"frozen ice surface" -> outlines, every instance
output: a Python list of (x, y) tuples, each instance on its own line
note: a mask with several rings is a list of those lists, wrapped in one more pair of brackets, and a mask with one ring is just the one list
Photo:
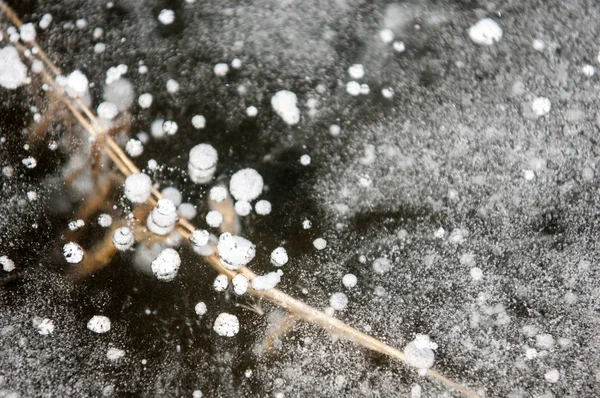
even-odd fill
[(181, 263), (181, 260), (178, 253), (173, 249), (167, 248), (162, 251), (154, 261), (152, 261), (151, 267), (152, 271), (156, 277), (160, 280), (167, 282), (173, 280), (176, 276)]
[(27, 75), (27, 67), (21, 62), (17, 48), (10, 46), (0, 49), (0, 86), (1, 86), (7, 89), (15, 89), (26, 83)]
[(69, 242), (63, 246), (63, 256), (68, 263), (72, 264), (76, 264), (80, 263), (83, 259), (84, 255), (84, 251), (79, 244), (73, 242)]
[(278, 267), (282, 267), (283, 265), (287, 264), (288, 260), (289, 260), (287, 252), (283, 247), (278, 247), (271, 252), (271, 262), (274, 266)]
[(257, 198), (262, 193), (264, 184), (262, 176), (255, 170), (250, 168), (246, 168), (238, 171), (232, 175), (229, 186), (229, 190), (232, 196), (238, 201), (242, 200), (250, 202)]
[(259, 275), (252, 279), (251, 284), (252, 288), (259, 291), (262, 290), (266, 290), (274, 288), (280, 282), (281, 276), (278, 272), (271, 272), (265, 275)]
[(151, 194), (152, 182), (149, 176), (143, 173), (134, 173), (127, 177), (125, 181), (125, 195), (130, 202), (135, 203), (143, 203), (147, 201)]
[(468, 32), (471, 39), (475, 44), (482, 45), (490, 46), (497, 42), (501, 40), (503, 33), (502, 28), (493, 19), (489, 18), (485, 18), (478, 21), (474, 26), (470, 27)]
[(232, 270), (236, 270), (242, 268), (252, 260), (256, 253), (256, 248), (254, 244), (248, 240), (242, 237), (233, 235), (229, 233), (223, 233), (219, 238), (217, 247), (222, 265), (226, 268)]
[(282, 90), (275, 93), (271, 99), (271, 105), (274, 111), (289, 125), (294, 125), (299, 123), (300, 119), (300, 111), (297, 105), (298, 100), (296, 94), (288, 90)]
[(95, 315), (88, 321), (87, 325), (87, 329), (95, 333), (102, 334), (110, 331), (111, 327), (111, 322), (109, 318), (105, 316), (101, 315)]
[(240, 327), (238, 318), (235, 315), (227, 313), (220, 313), (214, 321), (213, 330), (221, 336), (228, 337), (232, 337), (236, 335), (239, 331), (239, 327)]

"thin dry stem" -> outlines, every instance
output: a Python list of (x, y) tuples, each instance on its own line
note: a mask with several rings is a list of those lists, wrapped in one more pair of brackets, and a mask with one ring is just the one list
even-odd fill
[[(248, 292), (254, 296), (266, 299), (288, 311), (298, 318), (323, 328), (331, 332), (348, 339), (364, 347), (396, 359), (405, 364), (404, 353), (386, 344), (381, 341), (355, 329), (338, 319), (331, 317), (320, 311), (288, 295), (277, 289), (258, 291), (249, 288)], [(46, 83), (52, 86), (61, 102), (63, 102), (93, 138), (105, 133), (105, 131), (93, 114), (79, 98), (70, 99), (55, 82), (48, 72), (44, 71), (41, 75)], [(105, 136), (105, 144), (104, 149), (107, 154), (125, 176), (140, 171), (110, 136)], [(215, 246), (213, 255), (204, 257), (205, 261), (219, 273), (227, 275), (230, 279), (238, 273), (243, 274), (251, 281), (256, 275), (248, 268), (243, 268), (237, 272), (226, 269), (221, 264)], [(427, 371), (428, 376), (439, 381), (449, 388), (460, 392), (470, 398), (479, 398), (480, 396), (458, 383), (445, 377), (436, 370), (431, 369)], [(15, 13), (4, 2), (0, 0), (0, 8), (14, 25), (18, 27), (23, 24)], [(189, 238), (190, 233), (196, 228), (185, 220), (178, 220), (178, 230), (184, 237)], [(56, 77), (61, 73), (40, 48), (38, 55)], [(162, 197), (158, 189), (152, 188), (153, 197), (148, 203), (153, 204)], [(36, 42), (32, 45), (39, 47)], [(84, 113), (87, 119), (82, 114), (80, 110)], [(23, 45), (19, 49), (23, 51)], [(102, 255), (107, 255), (104, 251)]]

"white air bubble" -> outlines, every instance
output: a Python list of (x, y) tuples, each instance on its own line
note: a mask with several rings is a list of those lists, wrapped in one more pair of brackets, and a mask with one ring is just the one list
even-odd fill
[(258, 215), (266, 215), (270, 214), (272, 210), (272, 206), (270, 202), (266, 200), (259, 200), (255, 205), (255, 210)]
[(343, 285), (347, 288), (352, 288), (356, 286), (357, 282), (357, 277), (353, 274), (352, 274), (348, 273), (350, 274), (345, 274), (342, 279), (342, 281)]
[(361, 79), (364, 77), (365, 71), (364, 73), (364, 68), (362, 64), (355, 64), (351, 66), (350, 66), (348, 70), (348, 73), (351, 78), (356, 80)]
[(105, 214), (100, 214), (98, 218), (98, 223), (100, 227), (106, 228), (110, 227), (112, 223), (112, 218), (109, 214), (103, 213)]
[(52, 320), (48, 318), (43, 318), (45, 319), (38, 320), (34, 320), (34, 325), (37, 329), (39, 334), (42, 335), (48, 335), (52, 334), (55, 329), (55, 326)]
[(191, 234), (189, 239), (193, 246), (201, 247), (207, 244), (208, 244), (210, 235), (208, 231), (204, 230), (194, 230)]
[(214, 67), (214, 72), (216, 76), (221, 77), (222, 77), (226, 76), (229, 71), (229, 67), (228, 64), (224, 63), (217, 63)]
[(80, 245), (73, 242), (69, 242), (63, 246), (63, 255), (66, 261), (71, 264), (77, 264), (82, 261), (84, 256), (84, 252)]
[(121, 227), (116, 229), (113, 235), (112, 242), (116, 249), (120, 251), (125, 251), (132, 247), (135, 241), (134, 235), (128, 227)]
[(166, 83), (166, 87), (168, 92), (172, 94), (174, 94), (178, 92), (180, 88), (180, 85), (176, 80), (172, 79), (168, 79)]
[(500, 41), (503, 35), (502, 28), (493, 20), (489, 18), (484, 18), (477, 22), (476, 24), (469, 28), (468, 34), (471, 39), (475, 44), (491, 46), (495, 43)]
[(142, 93), (138, 98), (138, 104), (139, 104), (141, 108), (145, 109), (149, 108), (152, 104), (153, 100), (153, 96), (149, 93)]
[(194, 115), (191, 120), (193, 127), (197, 129), (201, 129), (205, 128), (206, 124), (206, 120), (204, 116), (200, 115)]
[(326, 248), (327, 244), (326, 240), (322, 238), (318, 238), (313, 241), (313, 246), (318, 250), (322, 250)]
[(539, 117), (543, 116), (549, 113), (551, 109), (551, 103), (549, 99), (544, 97), (536, 97), (531, 104), (531, 108), (536, 116)]
[(390, 271), (392, 267), (392, 263), (389, 259), (385, 258), (381, 257), (383, 258), (378, 258), (373, 262), (372, 267), (373, 269), (376, 274), (382, 275)]
[(241, 274), (237, 274), (237, 275), (233, 277), (231, 281), (233, 286), (234, 293), (237, 295), (241, 295), (245, 294), (248, 288), (248, 282), (249, 284), (247, 277)]
[(21, 25), (20, 29), (19, 27), (21, 40), (24, 42), (33, 42), (36, 38), (36, 32), (35, 27), (33, 23), (27, 23), (22, 25)]
[(119, 111), (116, 105), (110, 102), (104, 102), (100, 103), (97, 108), (97, 113), (99, 117), (104, 118), (110, 120), (114, 119), (117, 115)]
[(227, 276), (223, 274), (219, 274), (215, 279), (213, 283), (213, 287), (217, 292), (221, 292), (226, 290), (229, 284), (229, 282)]
[(175, 250), (170, 248), (165, 248), (154, 261), (152, 261), (151, 267), (152, 271), (156, 277), (160, 280), (165, 281), (169, 281), (173, 280), (176, 276), (181, 263), (179, 255)]
[(176, 134), (178, 130), (178, 124), (174, 121), (172, 121), (168, 120), (163, 123), (162, 128), (164, 133), (171, 136)]
[(113, 347), (112, 347), (107, 350), (106, 356), (108, 360), (113, 361), (117, 361), (125, 356), (125, 352), (124, 350)]
[(143, 152), (143, 146), (142, 142), (136, 139), (130, 139), (126, 144), (125, 148), (127, 153), (132, 157), (136, 157), (140, 156)]
[(4, 272), (10, 272), (14, 270), (15, 269), (15, 265), (13, 261), (9, 258), (6, 256), (0, 256), (0, 264)]
[(176, 207), (170, 199), (162, 198), (157, 203), (157, 204), (148, 216), (146, 222), (148, 228), (152, 233), (163, 236), (168, 234), (173, 230), (177, 217)]
[(432, 349), (436, 349), (437, 345), (431, 342), (428, 336), (426, 335), (417, 334), (414, 340), (409, 343), (404, 349), (405, 360), (408, 365), (423, 370), (428, 369), (433, 366), (435, 359), (435, 355)]
[(348, 303), (348, 297), (343, 293), (339, 292), (331, 295), (329, 302), (331, 307), (335, 310), (340, 311), (345, 309)]
[(237, 200), (243, 200), (250, 202), (257, 198), (262, 192), (264, 184), (262, 176), (255, 170), (250, 168), (246, 168), (238, 171), (230, 178), (229, 190), (234, 198)]
[(182, 195), (180, 191), (176, 188), (174, 187), (165, 187), (161, 192), (162, 197), (171, 200), (175, 206), (179, 206), (182, 202)]
[(87, 329), (95, 333), (101, 334), (108, 332), (111, 328), (111, 322), (109, 318), (105, 316), (99, 315), (95, 315), (88, 321), (87, 325)]
[(354, 81), (351, 81), (346, 84), (346, 92), (352, 96), (357, 96), (361, 94), (361, 86), (358, 82)]
[(217, 202), (221, 202), (227, 198), (227, 191), (225, 187), (220, 186), (216, 186), (212, 188), (211, 187), (209, 194), (210, 200)]
[(220, 257), (221, 263), (224, 267), (230, 270), (237, 270), (243, 267), (251, 261), (255, 257), (256, 248), (254, 244), (247, 239), (227, 233), (224, 233), (220, 236), (217, 248)]
[(256, 117), (258, 113), (258, 109), (254, 106), (249, 106), (248, 108), (247, 106), (246, 112), (247, 116), (252, 117)]
[(206, 314), (207, 312), (207, 307), (205, 303), (203, 302), (198, 302), (195, 306), (195, 313), (200, 316), (202, 316)]
[(303, 229), (307, 230), (311, 228), (312, 226), (312, 224), (310, 220), (307, 219), (303, 221), (302, 224)]
[(211, 227), (216, 228), (220, 227), (224, 220), (223, 214), (216, 210), (213, 210), (208, 212), (206, 216), (206, 220), (207, 224)]
[(251, 285), (253, 289), (258, 291), (263, 290), (268, 290), (274, 288), (280, 282), (281, 276), (278, 272), (272, 272), (265, 275), (257, 276), (251, 281)]
[(218, 158), (217, 151), (210, 144), (198, 144), (192, 148), (189, 154), (188, 171), (189, 176), (192, 181), (198, 184), (204, 184), (209, 182), (212, 178), (216, 169)]
[(279, 247), (275, 249), (274, 249), (271, 254), (271, 262), (274, 266), (279, 267), (280, 267), (286, 264), (289, 260), (287, 252), (283, 247)]
[(311, 157), (309, 155), (305, 154), (300, 157), (300, 162), (303, 166), (307, 166), (310, 165), (311, 161)]
[(330, 134), (335, 137), (339, 136), (341, 132), (341, 128), (340, 126), (336, 124), (333, 124), (329, 126), (329, 130), (328, 128)]
[(556, 369), (551, 369), (551, 370), (545, 373), (544, 377), (546, 381), (550, 383), (555, 383), (559, 381), (560, 375), (559, 371)]
[(391, 43), (394, 39), (394, 32), (390, 29), (386, 29), (388, 28), (380, 30), (379, 34), (379, 38), (386, 44), (387, 44)]
[(47, 29), (51, 23), (53, 19), (53, 18), (51, 14), (48, 13), (43, 15), (39, 22), (39, 27), (43, 30)]
[(179, 216), (183, 219), (187, 220), (191, 220), (196, 217), (197, 213), (196, 207), (191, 203), (181, 203), (177, 208), (177, 212)]
[(248, 202), (243, 200), (239, 201), (237, 201), (234, 206), (235, 211), (237, 215), (243, 217), (249, 215), (252, 209), (252, 205)]
[(175, 13), (173, 10), (169, 9), (162, 9), (159, 14), (158, 17), (159, 22), (164, 25), (171, 25), (175, 20)]
[(152, 186), (151, 180), (149, 176), (143, 173), (134, 173), (127, 177), (125, 181), (125, 195), (127, 199), (133, 203), (143, 203), (147, 201), (151, 194), (151, 190)]
[(297, 105), (297, 96), (293, 92), (286, 90), (281, 90), (276, 93), (271, 99), (271, 104), (275, 112), (289, 125), (294, 125), (300, 122), (300, 111)]
[(393, 50), (399, 53), (402, 53), (406, 51), (406, 47), (404, 43), (401, 41), (394, 41), (394, 42), (392, 46)]
[(214, 331), (221, 336), (228, 337), (232, 337), (236, 335), (239, 331), (239, 323), (238, 318), (234, 315), (226, 313), (221, 313), (215, 320), (213, 328)]

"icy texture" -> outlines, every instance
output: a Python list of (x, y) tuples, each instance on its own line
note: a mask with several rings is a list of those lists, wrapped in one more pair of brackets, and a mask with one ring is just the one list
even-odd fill
[(147, 201), (151, 194), (152, 181), (149, 176), (143, 173), (135, 173), (127, 177), (125, 181), (125, 195), (130, 202), (137, 203), (143, 203)]
[(82, 261), (84, 256), (84, 252), (80, 245), (73, 242), (69, 242), (63, 246), (63, 256), (68, 263), (73, 264), (77, 264)]
[(297, 96), (293, 92), (286, 90), (281, 90), (276, 93), (271, 99), (271, 104), (275, 112), (289, 125), (294, 125), (299, 123), (300, 119), (300, 111), (297, 106)]
[(262, 192), (264, 184), (262, 176), (255, 170), (250, 168), (246, 168), (238, 171), (232, 175), (229, 186), (229, 190), (232, 196), (238, 201), (242, 200), (250, 202), (257, 198)]
[(229, 233), (224, 233), (219, 237), (219, 241), (217, 247), (222, 265), (226, 268), (232, 270), (240, 269), (250, 262), (254, 257), (256, 252), (256, 248), (254, 244), (248, 240), (242, 237), (233, 235)]
[(274, 288), (280, 282), (281, 276), (278, 272), (270, 272), (269, 274), (256, 276), (251, 282), (251, 285), (254, 290), (266, 290)]
[(111, 322), (109, 318), (105, 316), (101, 315), (95, 315), (88, 321), (87, 325), (87, 329), (95, 333), (102, 334), (110, 331), (111, 327)]
[(15, 89), (26, 83), (27, 75), (27, 69), (20, 59), (19, 54), (16, 48), (11, 46), (6, 46), (0, 50), (0, 86), (1, 86), (7, 89)]
[(154, 261), (152, 261), (151, 267), (152, 271), (156, 277), (160, 280), (167, 282), (173, 280), (176, 276), (181, 263), (179, 255), (175, 250), (170, 248), (167, 248), (162, 251)]
[(221, 336), (228, 337), (232, 337), (236, 335), (239, 331), (239, 323), (238, 318), (234, 315), (227, 313), (221, 313), (215, 320), (213, 328), (214, 331)]

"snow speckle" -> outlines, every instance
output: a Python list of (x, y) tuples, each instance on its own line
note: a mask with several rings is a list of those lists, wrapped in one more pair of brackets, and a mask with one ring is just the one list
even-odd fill
[(347, 288), (351, 288), (355, 287), (357, 283), (357, 279), (356, 275), (350, 273), (343, 275), (342, 281), (343, 285)]
[(249, 202), (242, 200), (236, 202), (234, 206), (236, 214), (242, 217), (245, 216), (249, 215), (252, 209), (252, 205)]
[(270, 259), (272, 264), (277, 267), (280, 267), (286, 264), (289, 260), (287, 252), (283, 247), (278, 247), (272, 251)]
[(14, 270), (15, 269), (15, 265), (13, 261), (9, 258), (6, 256), (0, 256), (0, 265), (1, 265), (4, 272), (10, 272)]
[(203, 302), (198, 302), (195, 306), (195, 312), (198, 316), (202, 316), (206, 314), (207, 312), (207, 307), (205, 303)]
[(159, 22), (164, 25), (171, 25), (175, 20), (175, 13), (173, 10), (169, 9), (162, 9), (159, 14), (158, 17)]
[(327, 243), (325, 239), (321, 238), (318, 238), (313, 241), (313, 246), (318, 250), (322, 250), (326, 248), (327, 247)]
[(289, 125), (294, 125), (300, 122), (300, 111), (297, 105), (297, 96), (293, 92), (286, 90), (281, 90), (276, 93), (271, 99), (271, 104), (275, 112)]
[(216, 169), (218, 158), (218, 153), (211, 145), (202, 143), (197, 145), (192, 148), (189, 154), (188, 169), (188, 173), (192, 181), (198, 184), (203, 184), (207, 183), (211, 180)]
[(281, 276), (278, 272), (270, 272), (269, 274), (257, 276), (253, 279), (252, 278), (251, 284), (253, 289), (258, 291), (262, 290), (266, 290), (274, 288), (280, 282)]
[(116, 229), (113, 235), (112, 242), (116, 249), (120, 251), (125, 251), (132, 247), (135, 241), (134, 236), (130, 229), (127, 227), (121, 227)]
[(270, 214), (272, 210), (272, 206), (270, 202), (266, 200), (259, 200), (255, 205), (255, 210), (258, 215), (262, 215), (262, 216)]
[(228, 337), (232, 337), (236, 335), (239, 331), (239, 322), (238, 318), (234, 315), (227, 313), (221, 313), (215, 320), (213, 328), (214, 331), (221, 336)]
[(220, 292), (224, 291), (228, 288), (229, 282), (227, 276), (223, 274), (219, 274), (215, 279), (213, 283), (213, 287), (215, 291)]
[(143, 203), (147, 201), (150, 196), (152, 184), (149, 176), (143, 173), (134, 173), (127, 177), (125, 181), (125, 195), (127, 199), (133, 203)]
[(77, 264), (82, 261), (84, 256), (84, 252), (80, 245), (73, 242), (69, 242), (63, 246), (63, 255), (66, 261), (71, 264)]
[(17, 48), (10, 46), (0, 49), (0, 86), (1, 86), (7, 89), (15, 89), (27, 82), (27, 67), (21, 62)]
[(233, 235), (229, 233), (223, 233), (219, 239), (217, 247), (222, 265), (226, 268), (232, 270), (237, 270), (243, 267), (251, 261), (254, 257), (256, 252), (256, 248), (254, 244), (248, 240), (242, 237)]
[(228, 64), (224, 63), (217, 63), (214, 67), (214, 72), (217, 77), (225, 77), (229, 71), (229, 68)]
[(87, 329), (95, 333), (102, 334), (108, 332), (111, 328), (111, 322), (109, 318), (105, 316), (101, 315), (95, 315), (88, 321), (87, 325)]
[(408, 365), (423, 370), (428, 369), (434, 365), (435, 356), (433, 349), (437, 349), (437, 344), (431, 342), (427, 335), (417, 334), (414, 340), (409, 343), (404, 349), (405, 360)]
[(229, 186), (229, 190), (234, 198), (239, 201), (242, 200), (250, 202), (257, 198), (262, 192), (264, 184), (262, 176), (255, 170), (250, 168), (246, 168), (238, 171), (232, 175)]
[(382, 275), (390, 271), (392, 267), (392, 261), (386, 258), (382, 257), (374, 260), (372, 264), (372, 267), (375, 273), (379, 275)]
[(238, 295), (242, 295), (247, 292), (248, 286), (248, 282), (249, 284), (247, 277), (241, 274), (238, 274), (233, 277), (231, 281), (233, 286), (234, 293)]
[(329, 301), (330, 305), (334, 310), (339, 311), (345, 309), (348, 303), (348, 298), (345, 293), (338, 292), (333, 294), (332, 294)]
[(485, 45), (490, 46), (495, 43), (500, 41), (503, 35), (502, 28), (493, 20), (489, 18), (483, 18), (474, 25), (469, 28), (468, 33), (470, 38), (475, 44), (480, 45)]
[(480, 268), (476, 267), (474, 267), (470, 269), (470, 274), (473, 280), (475, 281), (479, 281), (483, 280), (484, 276), (483, 272)]
[(45, 319), (34, 319), (34, 325), (37, 329), (38, 333), (41, 335), (49, 335), (53, 333), (55, 329), (55, 326), (52, 320), (48, 318), (43, 318)]
[(151, 266), (152, 271), (159, 280), (166, 281), (170, 281), (174, 279), (177, 274), (178, 270), (180, 266), (181, 262), (179, 255), (173, 248), (167, 248), (162, 251), (154, 261), (152, 261)]
[(215, 228), (217, 228), (223, 223), (224, 219), (223, 214), (216, 210), (210, 210), (206, 215), (206, 221), (209, 226)]
[(201, 129), (205, 128), (206, 124), (206, 120), (204, 116), (202, 115), (194, 115), (191, 120), (192, 124), (195, 129)]

